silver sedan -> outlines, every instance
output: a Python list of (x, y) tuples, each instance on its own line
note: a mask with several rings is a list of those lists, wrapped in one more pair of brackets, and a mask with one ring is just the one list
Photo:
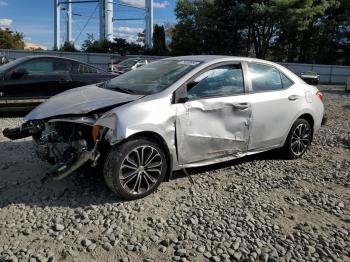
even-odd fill
[(105, 83), (73, 89), (53, 97), (29, 113), (25, 118), (26, 122), (20, 128), (4, 130), (4, 135), (12, 139), (32, 136), (38, 156), (54, 165), (45, 177), (44, 181), (61, 179), (77, 170), (88, 169), (102, 173), (109, 188), (123, 199), (135, 199), (143, 197), (154, 191), (164, 179), (169, 179), (174, 170), (181, 170), (225, 161), (277, 148), (281, 148), (287, 158), (297, 158), (302, 156), (309, 147), (314, 135), (320, 128), (324, 110), (322, 93), (315, 87), (307, 84), (295, 74), (278, 64), (251, 58), (219, 56), (186, 56), (168, 58), (154, 62), (119, 76)]

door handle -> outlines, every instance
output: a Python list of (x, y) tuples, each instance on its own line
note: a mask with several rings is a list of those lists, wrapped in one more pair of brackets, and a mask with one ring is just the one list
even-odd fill
[(237, 103), (239, 104), (234, 104), (233, 107), (235, 110), (241, 110), (239, 111), (245, 110), (249, 108), (249, 104), (247, 103)]
[(300, 97), (297, 95), (291, 95), (287, 98), (291, 101), (294, 101), (298, 99)]

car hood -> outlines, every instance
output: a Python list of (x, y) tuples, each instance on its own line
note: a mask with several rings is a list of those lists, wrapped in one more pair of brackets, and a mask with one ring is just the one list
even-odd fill
[(52, 97), (37, 107), (24, 117), (26, 121), (44, 119), (64, 115), (83, 115), (93, 111), (130, 102), (143, 97), (143, 95), (134, 95), (122, 93), (98, 87), (96, 84), (82, 87), (69, 90)]

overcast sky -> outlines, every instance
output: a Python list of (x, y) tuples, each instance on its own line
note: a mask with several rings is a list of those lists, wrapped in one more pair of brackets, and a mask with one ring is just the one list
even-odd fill
[[(54, 34), (53, 30), (54, 24), (54, 0), (0, 0), (0, 27), (9, 27), (14, 30), (24, 33), (26, 41), (47, 46), (50, 49), (54, 46)], [(99, 9), (96, 7), (97, 3), (89, 3), (87, 4), (73, 4), (73, 13), (81, 16), (73, 15), (73, 39), (76, 39), (80, 33), (80, 37), (76, 40), (78, 47), (87, 37), (87, 33), (93, 33), (97, 40), (99, 36), (99, 27), (98, 22)], [(163, 24), (168, 22), (175, 23), (174, 11), (175, 5), (175, 0), (154, 0), (154, 23)], [(114, 29), (115, 37), (125, 38), (129, 41), (135, 41), (137, 37), (137, 33), (143, 30), (145, 25), (145, 21), (125, 21), (121, 22), (114, 22)], [(114, 5), (114, 18), (144, 18), (144, 13), (142, 10), (129, 8), (118, 5)], [(118, 0), (119, 3), (124, 3), (140, 7), (144, 7), (144, 0)], [(63, 10), (61, 18), (61, 36), (63, 42), (65, 39), (65, 18)], [(92, 17), (85, 30), (81, 32), (88, 19), (91, 15)]]

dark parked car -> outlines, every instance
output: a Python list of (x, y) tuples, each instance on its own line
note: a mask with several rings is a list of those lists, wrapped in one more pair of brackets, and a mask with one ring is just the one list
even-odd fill
[(319, 74), (318, 74), (315, 72), (312, 71), (309, 71), (301, 73), (301, 77), (307, 84), (314, 85), (318, 85), (319, 79)]
[(69, 89), (96, 83), (103, 82), (115, 77), (116, 75), (81, 62), (74, 60), (65, 58), (50, 56), (31, 56), (17, 59), (6, 64), (0, 67), (0, 112), (14, 112), (30, 110), (42, 102), (46, 101), (50, 97)]
[(126, 59), (117, 64), (112, 64), (110, 70), (118, 74), (122, 74), (128, 71), (133, 70), (137, 68), (152, 62), (153, 61), (158, 60), (154, 58), (129, 58), (127, 59)]

